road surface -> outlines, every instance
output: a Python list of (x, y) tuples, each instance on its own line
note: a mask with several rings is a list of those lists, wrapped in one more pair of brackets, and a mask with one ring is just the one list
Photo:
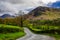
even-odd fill
[(43, 35), (35, 34), (31, 32), (28, 28), (24, 28), (24, 30), (26, 34), (24, 37), (16, 39), (19, 40), (56, 40), (52, 37), (51, 37)]

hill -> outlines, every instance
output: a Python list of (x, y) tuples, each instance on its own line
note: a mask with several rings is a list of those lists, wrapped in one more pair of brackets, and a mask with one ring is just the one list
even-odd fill
[(40, 6), (34, 9), (28, 13), (28, 19), (40, 20), (41, 19), (47, 20), (51, 20), (55, 19), (60, 18), (60, 7), (59, 9), (57, 8), (45, 7)]
[(0, 16), (0, 18), (12, 18), (15, 17), (9, 14), (3, 14), (5, 15)]

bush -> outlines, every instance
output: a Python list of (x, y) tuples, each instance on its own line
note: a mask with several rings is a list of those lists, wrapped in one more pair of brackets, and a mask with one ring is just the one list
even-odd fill
[(60, 34), (60, 26), (54, 26), (42, 25), (36, 25), (38, 26), (34, 25), (36, 26), (30, 25), (29, 24), (28, 28), (35, 33), (51, 33), (56, 34)]
[(56, 19), (54, 20), (42, 20), (30, 21), (30, 23), (38, 25), (47, 25), (52, 26), (50, 25), (55, 26), (60, 26), (60, 19)]
[(8, 26), (4, 25), (5, 26), (1, 25), (0, 28), (0, 33), (12, 33), (16, 32), (23, 31), (23, 29), (19, 27), (15, 26), (17, 27), (12, 26), (12, 28), (10, 25), (10, 28), (8, 24)]

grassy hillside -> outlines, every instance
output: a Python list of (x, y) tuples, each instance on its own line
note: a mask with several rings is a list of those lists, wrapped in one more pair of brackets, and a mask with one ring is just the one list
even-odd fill
[(38, 7), (28, 13), (29, 16), (27, 16), (31, 19), (37, 20), (42, 19), (49, 20), (47, 19), (51, 20), (55, 19), (60, 18), (60, 9), (55, 8), (43, 7), (39, 6), (41, 7)]

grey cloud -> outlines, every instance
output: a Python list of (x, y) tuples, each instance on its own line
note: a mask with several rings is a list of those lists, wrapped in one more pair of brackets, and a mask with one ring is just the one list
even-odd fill
[[(25, 9), (34, 8), (38, 6), (46, 6), (45, 2), (46, 3), (49, 3), (45, 1), (47, 0), (43, 1), (45, 0), (41, 1), (43, 0), (0, 0), (0, 9), (3, 10), (3, 13), (0, 14), (6, 13), (13, 14), (17, 13), (21, 10), (25, 10), (26, 11)], [(51, 1), (52, 1), (53, 0), (51, 0)]]
[(25, 3), (21, 0), (0, 0), (0, 1), (9, 2), (14, 4), (19, 3)]

